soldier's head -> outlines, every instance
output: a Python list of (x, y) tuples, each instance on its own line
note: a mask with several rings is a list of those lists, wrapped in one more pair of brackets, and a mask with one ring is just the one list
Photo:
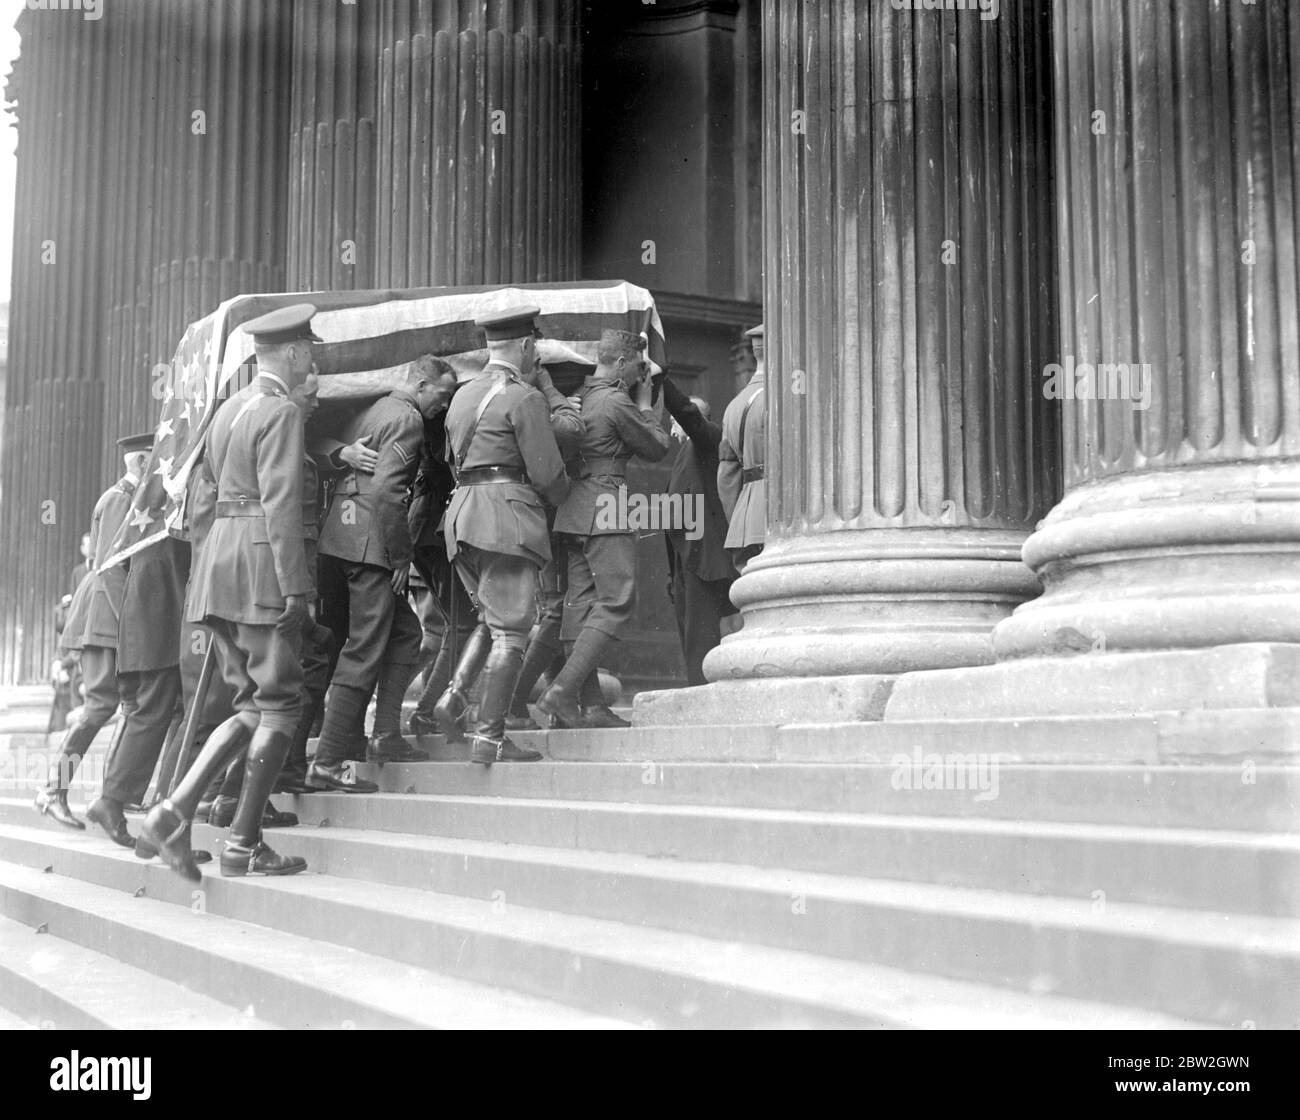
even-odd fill
[(432, 419), (445, 410), (457, 386), (457, 377), (454, 369), (447, 361), (432, 354), (425, 354), (412, 363), (407, 370), (407, 389), (415, 399), (418, 407), (425, 419)]
[(89, 559), (90, 555), (90, 533), (83, 533), (81, 539), (79, 547), (80, 555), (85, 559)]
[(319, 379), (314, 370), (308, 372), (304, 379), (290, 390), (289, 397), (302, 413), (304, 422), (310, 419), (318, 408)]
[(630, 388), (644, 377), (649, 368), (644, 355), (647, 340), (639, 334), (619, 329), (604, 329), (597, 346), (597, 366), (593, 376), (613, 380), (620, 379)]
[(485, 330), (489, 360), (503, 361), (517, 368), (525, 379), (531, 382), (535, 379), (535, 341), (540, 336), (535, 321), (541, 310), (534, 306), (514, 308), (481, 316), (474, 322)]
[(153, 442), (153, 432), (122, 437), (117, 441), (119, 452), (122, 456), (126, 475), (137, 480), (142, 477), (147, 466)]
[(745, 337), (751, 345), (757, 368), (762, 370), (765, 366), (765, 331), (764, 324), (760, 324), (745, 331)]
[(322, 341), (311, 329), (311, 320), (317, 309), (311, 304), (297, 304), (266, 313), (244, 324), (245, 331), (252, 336), (259, 373), (269, 373), (284, 384), (287, 390), (292, 390), (303, 383), (309, 374), (315, 371), (313, 344)]

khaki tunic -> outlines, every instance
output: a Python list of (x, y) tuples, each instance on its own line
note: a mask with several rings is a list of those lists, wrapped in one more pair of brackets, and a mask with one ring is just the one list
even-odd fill
[[(725, 547), (738, 549), (764, 543), (766, 524), (766, 478), (746, 483), (742, 482), (742, 470), (765, 466), (765, 428), (766, 397), (764, 373), (756, 372), (746, 387), (728, 405), (724, 415), (722, 438), (719, 445), (718, 492), (729, 521)], [(749, 401), (761, 393), (746, 419), (746, 430), (741, 439), (740, 422)], [(743, 445), (743, 464), (735, 449)]]

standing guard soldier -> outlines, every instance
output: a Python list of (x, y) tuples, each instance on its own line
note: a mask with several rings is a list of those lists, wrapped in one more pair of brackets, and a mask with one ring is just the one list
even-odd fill
[(228, 841), (219, 858), (223, 876), (294, 874), (306, 869), (305, 859), (278, 855), (263, 842), (261, 821), (270, 791), (280, 771), (303, 704), (302, 629), (314, 588), (306, 562), (301, 514), (305, 446), (303, 417), (289, 394), (313, 372), (311, 318), (316, 308), (302, 304), (270, 312), (244, 325), (254, 340), (258, 369), (254, 383), (218, 409), (207, 438), (206, 455), (217, 484), (215, 521), (195, 556), (186, 613), (188, 621), (207, 623), (223, 676), (235, 693), (235, 714), (212, 732), (192, 766), (170, 795), (151, 810), (142, 825), (146, 841), (158, 848), (174, 870), (194, 881), (201, 879), (190, 848), (191, 821), (204, 790), (247, 747), (246, 770)]
[[(488, 634), (491, 642), (472, 740), (471, 761), (486, 765), (499, 761), (536, 761), (542, 757), (538, 751), (518, 747), (505, 734), (504, 723), (536, 613), (537, 574), (551, 556), (545, 502), (558, 506), (567, 493), (568, 481), (535, 367), (536, 307), (524, 307), (480, 317), (475, 323), (486, 331), (489, 358), (484, 375), (459, 388), (446, 419), (448, 456), (458, 481), (444, 520), (447, 549), (481, 618), (474, 635)], [(465, 699), (454, 681), (436, 707), (440, 724), (460, 716)]]
[(90, 538), (90, 570), (75, 593), (61, 639), (63, 649), (80, 650), (84, 701), (79, 715), (69, 722), (58, 757), (51, 766), (46, 787), (35, 794), (35, 809), (68, 827), (84, 830), (84, 822), (73, 815), (67, 804), (67, 792), (78, 765), (101, 728), (109, 721), (118, 707), (117, 654), (119, 623), (127, 572), (120, 564), (99, 571), (132, 504), (132, 498), (147, 464), (153, 441), (152, 432), (120, 439), (117, 443), (125, 464), (125, 475), (99, 497), (93, 511)]
[(765, 538), (766, 515), (765, 458), (765, 357), (764, 328), (761, 324), (745, 332), (752, 346), (757, 366), (748, 384), (729, 404), (724, 414), (717, 478), (718, 492), (729, 523), (725, 544), (738, 571), (763, 549)]
[(573, 643), (564, 666), (537, 704), (560, 727), (628, 726), (603, 703), (597, 672), (600, 657), (631, 620), (635, 602), (635, 533), (609, 514), (619, 508), (619, 490), (626, 486), (626, 466), (634, 455), (654, 463), (666, 456), (670, 442), (654, 408), (649, 368), (642, 355), (646, 343), (643, 337), (625, 330), (607, 329), (602, 333), (597, 352), (597, 366), (580, 391), (584, 432), (569, 494), (557, 511), (554, 532), (569, 536), (568, 594), (561, 635), (567, 647)]
[(308, 789), (374, 793), (379, 786), (351, 775), (344, 764), (364, 737), (363, 720), (372, 689), (376, 691), (376, 713), (366, 755), (374, 763), (424, 761), (430, 756), (409, 746), (400, 731), (401, 704), (418, 667), (422, 628), (406, 597), (413, 548), (408, 521), (409, 491), (422, 458), (425, 422), (444, 411), (455, 387), (454, 373), (446, 363), (421, 360), (411, 364), (404, 386), (389, 393), (348, 422), (341, 437), (347, 444), (359, 439), (373, 444), (378, 456), (373, 474), (350, 470), (337, 482), (318, 542), (319, 554), (340, 560), (348, 584), (348, 635), (334, 670), (316, 755), (305, 782)]

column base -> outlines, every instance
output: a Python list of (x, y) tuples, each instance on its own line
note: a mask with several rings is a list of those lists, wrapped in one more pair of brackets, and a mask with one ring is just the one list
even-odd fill
[(725, 638), (705, 659), (704, 670), (711, 681), (757, 678), (810, 678), (849, 675), (890, 675), (916, 670), (988, 663), (993, 660), (991, 634), (995, 625), (1040, 588), (1019, 557), (1025, 534), (1019, 531), (966, 528), (841, 529), (775, 541), (751, 562), (732, 590), (732, 600), (742, 609), (743, 629)]
[(632, 719), (635, 727), (814, 724), (834, 724), (876, 721), (882, 719), (895, 676), (859, 674), (840, 676), (725, 681), (697, 687), (639, 693), (635, 698)]
[(1032, 718), (1046, 716), (1094, 716), (1195, 711), (1290, 708), (1300, 710), (1300, 644), (1250, 643), (1194, 650), (1086, 654), (1027, 659), (988, 666), (907, 674), (895, 683), (885, 710), (886, 721)]

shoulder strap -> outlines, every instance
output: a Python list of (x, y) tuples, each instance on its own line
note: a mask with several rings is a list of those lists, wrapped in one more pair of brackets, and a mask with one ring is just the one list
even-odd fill
[(501, 377), (484, 396), (479, 403), (472, 421), (463, 437), (459, 446), (455, 451), (453, 468), (458, 473), (470, 449), (478, 427), (488, 405), (505, 387), (509, 378)]
[(745, 467), (744, 452), (744, 447), (746, 432), (746, 427), (750, 412), (756, 402), (764, 391), (764, 387), (760, 387), (749, 400), (742, 411), (738, 432), (736, 452), (738, 460), (743, 468)]

